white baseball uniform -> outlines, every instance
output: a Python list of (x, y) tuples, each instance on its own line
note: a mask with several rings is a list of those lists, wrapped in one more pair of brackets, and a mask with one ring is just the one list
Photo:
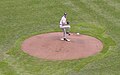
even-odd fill
[(63, 38), (66, 38), (66, 32), (69, 32), (70, 26), (71, 25), (67, 25), (66, 17), (64, 16), (63, 16), (60, 21), (60, 27), (63, 31)]

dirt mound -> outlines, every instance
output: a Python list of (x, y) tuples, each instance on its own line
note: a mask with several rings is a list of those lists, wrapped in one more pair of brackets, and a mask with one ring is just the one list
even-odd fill
[(62, 33), (60, 32), (55, 32), (57, 33), (52, 33), (42, 34), (34, 36), (31, 37), (27, 39), (23, 42), (21, 47), (24, 52), (29, 54), (30, 55), (40, 58), (44, 59), (53, 60), (68, 60), (77, 59), (84, 58), (94, 55), (102, 50), (103, 46), (101, 42), (97, 39), (93, 37), (85, 35), (79, 35), (73, 34), (68, 37), (71, 41), (69, 42), (65, 41), (61, 41), (60, 39), (62, 35)]

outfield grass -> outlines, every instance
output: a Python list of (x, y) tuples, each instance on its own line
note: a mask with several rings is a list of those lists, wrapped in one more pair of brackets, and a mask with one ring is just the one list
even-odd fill
[[(120, 13), (120, 0), (0, 0), (0, 75), (120, 75), (120, 44)], [(68, 20), (70, 21), (71, 25), (71, 32), (78, 32), (95, 37), (102, 41), (104, 45), (102, 52), (94, 56), (89, 57), (84, 59), (75, 60), (63, 61), (52, 61), (41, 59), (36, 58), (22, 52), (20, 48), (21, 43), (26, 39), (31, 36), (44, 33), (51, 32), (57, 32), (61, 31), (59, 28), (59, 21), (61, 18), (64, 12), (68, 12)]]

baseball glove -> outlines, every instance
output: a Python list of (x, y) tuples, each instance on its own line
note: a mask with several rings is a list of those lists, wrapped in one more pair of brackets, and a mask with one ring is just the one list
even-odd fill
[(70, 24), (70, 22), (67, 22), (67, 24)]

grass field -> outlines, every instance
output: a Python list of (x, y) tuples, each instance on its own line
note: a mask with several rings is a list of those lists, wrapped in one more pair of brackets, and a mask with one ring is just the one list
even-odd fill
[[(0, 75), (120, 75), (120, 30), (120, 0), (0, 0)], [(68, 20), (70, 21), (72, 28), (71, 27), (71, 32), (79, 32), (82, 34), (93, 36), (99, 39), (103, 42), (104, 46), (104, 47), (101, 53), (97, 54), (97, 55), (82, 59), (77, 60), (61, 61), (52, 61), (41, 59), (36, 58), (22, 52), (20, 48), (21, 43), (26, 39), (31, 36), (44, 33), (51, 32), (57, 32), (61, 31), (59, 28), (59, 21), (61, 18), (64, 12), (68, 12)]]

